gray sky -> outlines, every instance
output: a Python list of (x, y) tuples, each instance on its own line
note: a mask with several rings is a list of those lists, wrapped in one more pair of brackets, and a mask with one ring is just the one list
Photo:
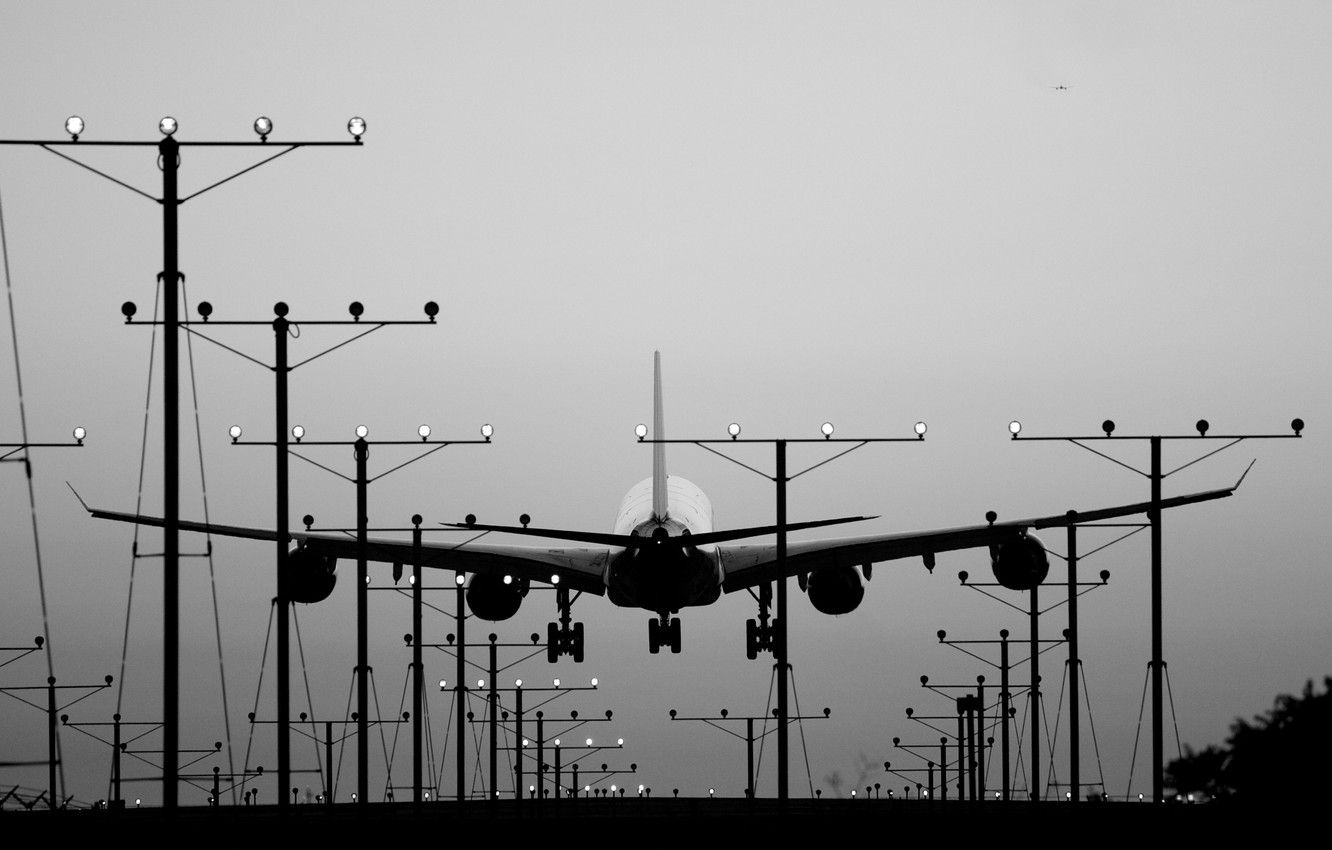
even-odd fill
[[(443, 305), (439, 328), (386, 330), (296, 372), (291, 412), (316, 438), (409, 437), (424, 420), (441, 436), (472, 436), (484, 420), (497, 427), (492, 447), (451, 449), (373, 485), (372, 524), (480, 518), (608, 530), (621, 494), (650, 470), (631, 427), (651, 417), (651, 351), (662, 350), (670, 436), (717, 436), (735, 419), (752, 435), (813, 435), (826, 418), (844, 435), (907, 435), (917, 418), (931, 425), (924, 445), (869, 447), (792, 485), (792, 518), (881, 513), (866, 532), (948, 526), (1147, 498), (1147, 481), (1068, 445), (1008, 443), (1005, 423), (1021, 417), (1029, 434), (1090, 433), (1108, 416), (1126, 433), (1186, 433), (1203, 416), (1219, 431), (1284, 432), (1295, 415), (1309, 421), (1308, 440), (1244, 444), (1168, 480), (1167, 494), (1230, 484), (1253, 456), (1260, 460), (1236, 499), (1171, 513), (1165, 528), (1166, 651), (1182, 740), (1199, 747), (1327, 669), (1331, 588), (1320, 539), (1327, 484), (1329, 251), (1329, 10), (1325, 4), (789, 4), (785, 3), (327, 4), (7, 3), (0, 4), (0, 137), (58, 138), (66, 115), (81, 114), (89, 139), (156, 138), (159, 117), (176, 116), (181, 140), (248, 139), (257, 114), (274, 119), (273, 139), (342, 139), (351, 114), (369, 122), (363, 149), (302, 150), (182, 207), (181, 258), (191, 301), (210, 299), (219, 318), (262, 319), (283, 299), (297, 321), (339, 317), (358, 298), (371, 318), (415, 318), (428, 298)], [(31, 435), (61, 440), (77, 422), (91, 431), (85, 450), (42, 453), (35, 464), (57, 672), (63, 681), (96, 681), (118, 671), (129, 584), (131, 531), (84, 519), (63, 481), (103, 506), (134, 507), (150, 332), (122, 326), (117, 305), (129, 298), (148, 311), (161, 261), (158, 206), (31, 147), (1, 149), (0, 171)], [(813, 781), (892, 758), (890, 739), (935, 740), (902, 713), (941, 707), (917, 679), (965, 681), (984, 671), (932, 637), (1025, 633), (1024, 618), (957, 585), (957, 570), (986, 573), (983, 552), (942, 556), (932, 577), (916, 561), (880, 566), (859, 611), (834, 620), (795, 600), (791, 636), (800, 706), (834, 713), (806, 730)], [(772, 669), (743, 656), (747, 596), (684, 612), (684, 654), (649, 656), (644, 613), (584, 599), (575, 610), (589, 630), (586, 664), (525, 664), (526, 679), (600, 677), (602, 692), (555, 705), (617, 714), (613, 732), (653, 789), (742, 791), (744, 747), (712, 730), (668, 723), (665, 712), (762, 711)], [(1083, 654), (1108, 792), (1124, 794), (1149, 647), (1145, 534), (1085, 562), (1114, 578), (1082, 601)], [(227, 445), (227, 425), (270, 438), (271, 380), (259, 368), (204, 343), (194, 347), (211, 517), (222, 522), (271, 526), (271, 454)], [(237, 764), (243, 756), (273, 582), (270, 547), (218, 541), (215, 561)], [(222, 738), (209, 582), (204, 561), (189, 561), (183, 587), (184, 747)], [(3, 467), (1, 644), (22, 644), (41, 631), (23, 478)], [(351, 573), (344, 563), (337, 594), (300, 615), (317, 716), (342, 712), (353, 662)], [(142, 560), (136, 573), (125, 716), (153, 717), (160, 702), (160, 569)], [(771, 486), (696, 449), (676, 448), (667, 463), (711, 495), (720, 528), (771, 521)], [(408, 601), (374, 593), (372, 661), (384, 711), (398, 704), (408, 661)], [(353, 488), (299, 462), (293, 469), (292, 511), (334, 526), (353, 522)], [(68, 734), (70, 790), (85, 800), (105, 795), (106, 752)], [(160, 181), (151, 152), (82, 149), (79, 156), (154, 194)], [(40, 758), (42, 716), (16, 703), (3, 707), (6, 758)], [(250, 153), (186, 149), (181, 168), (186, 192), (250, 163)], [(549, 596), (536, 593), (500, 634), (520, 639), (552, 618)], [(153, 396), (145, 508), (160, 506), (160, 405)], [(18, 437), (12, 358), (4, 346), (0, 441)], [(270, 333), (226, 333), (226, 341), (266, 360)], [(182, 514), (202, 515), (195, 462), (189, 460)], [(45, 678), (35, 657), (4, 669), (6, 684)], [(340, 337), (310, 327), (292, 349), (309, 355)], [(259, 732), (249, 761), (275, 769), (271, 734)], [(80, 719), (108, 720), (112, 696), (81, 703)], [(1150, 791), (1144, 739), (1132, 791)], [(427, 678), (452, 678), (452, 660), (436, 656)], [(1146, 444), (1129, 444), (1116, 455), (1143, 466)], [(1211, 445), (1169, 447), (1177, 466)], [(407, 457), (384, 448), (370, 462), (381, 470)], [(411, 781), (403, 739), (393, 781)], [(453, 628), (440, 616), (426, 623), (433, 641)], [(320, 456), (351, 473), (350, 450)], [(759, 793), (774, 791), (769, 751)], [(296, 766), (313, 767), (314, 753), (298, 744)], [(259, 706), (272, 717), (271, 674)], [(447, 700), (430, 711), (441, 735)], [(1089, 749), (1083, 779), (1099, 778)]]

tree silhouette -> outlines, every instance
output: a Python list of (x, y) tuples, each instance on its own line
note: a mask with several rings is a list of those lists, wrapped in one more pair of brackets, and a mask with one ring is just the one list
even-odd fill
[(1186, 748), (1184, 756), (1172, 762), (1167, 769), (1167, 781), (1180, 795), (1201, 791), (1214, 798), (1231, 798), (1244, 801), (1273, 801), (1307, 793), (1321, 785), (1332, 757), (1332, 676), (1323, 678), (1323, 693), (1315, 692), (1313, 681), (1308, 681), (1301, 696), (1279, 695), (1270, 711), (1249, 721), (1238, 719), (1233, 723), (1225, 747), (1210, 746), (1199, 752)]

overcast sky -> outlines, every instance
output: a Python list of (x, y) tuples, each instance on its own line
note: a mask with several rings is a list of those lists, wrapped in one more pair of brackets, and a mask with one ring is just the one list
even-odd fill
[[(438, 327), (386, 329), (295, 372), (290, 413), (314, 438), (411, 437), (424, 421), (440, 436), (472, 437), (483, 421), (497, 429), (493, 446), (450, 448), (371, 487), (371, 524), (486, 519), (608, 531), (622, 493), (651, 470), (631, 428), (651, 416), (651, 352), (662, 350), (669, 436), (721, 436), (732, 419), (753, 436), (814, 436), (825, 419), (847, 435), (907, 436), (918, 418), (930, 423), (925, 443), (868, 447), (791, 485), (792, 519), (876, 513), (864, 531), (905, 531), (1147, 499), (1147, 480), (1064, 443), (1011, 444), (1005, 425), (1020, 417), (1028, 434), (1091, 434), (1109, 416), (1122, 434), (1189, 433), (1202, 416), (1219, 432), (1282, 433), (1295, 415), (1308, 420), (1306, 439), (1245, 443), (1168, 479), (1167, 495), (1226, 485), (1259, 458), (1237, 498), (1172, 512), (1165, 523), (1166, 654), (1182, 742), (1199, 747), (1327, 669), (1331, 589), (1322, 534), (1328, 497), (1330, 204), (1328, 5), (1313, 3), (393, 3), (24, 3), (0, 1), (0, 138), (59, 138), (68, 114), (85, 118), (84, 140), (155, 139), (162, 115), (178, 118), (180, 140), (248, 140), (258, 114), (275, 122), (271, 141), (343, 139), (352, 114), (369, 122), (363, 148), (304, 149), (183, 205), (179, 238), (190, 303), (211, 300), (217, 318), (264, 319), (284, 299), (296, 321), (344, 317), (348, 301), (363, 300), (367, 318), (416, 318), (429, 298), (443, 305)], [(149, 314), (161, 258), (159, 206), (36, 148), (1, 148), (0, 175), (30, 437), (60, 441), (76, 423), (90, 430), (86, 448), (35, 455), (35, 479), (57, 676), (74, 684), (118, 674), (130, 583), (132, 530), (87, 519), (63, 485), (67, 479), (95, 504), (132, 510), (137, 493), (151, 330), (122, 325), (122, 300)], [(976, 638), (1025, 633), (1025, 618), (957, 584), (958, 570), (987, 573), (984, 552), (942, 555), (931, 577), (916, 560), (879, 566), (860, 610), (835, 620), (794, 599), (790, 642), (801, 709), (834, 712), (805, 730), (814, 786), (859, 776), (858, 762), (909, 764), (890, 741), (936, 741), (903, 712), (944, 713), (917, 679), (968, 681), (994, 672), (936, 643), (935, 630)], [(669, 723), (666, 713), (763, 712), (772, 665), (744, 660), (745, 595), (682, 613), (684, 654), (648, 655), (646, 614), (584, 598), (574, 610), (589, 632), (585, 664), (528, 662), (508, 675), (601, 681), (599, 694), (567, 697), (551, 710), (616, 711), (615, 736), (653, 790), (742, 792), (744, 746), (706, 727)], [(1083, 655), (1107, 792), (1151, 791), (1145, 737), (1131, 786), (1128, 767), (1150, 645), (1145, 534), (1086, 560), (1086, 571), (1111, 570), (1111, 585), (1082, 599)], [(200, 341), (193, 351), (210, 515), (219, 522), (272, 525), (271, 452), (229, 446), (228, 425), (271, 439), (271, 377), (255, 365)], [(273, 585), (271, 547), (217, 540), (215, 564), (235, 761), (243, 762)], [(192, 559), (182, 584), (183, 748), (223, 738), (208, 563)], [(2, 466), (0, 645), (25, 644), (42, 631), (25, 484), (18, 466)], [(342, 716), (354, 661), (352, 567), (343, 563), (334, 597), (299, 614), (316, 716)], [(145, 720), (160, 712), (160, 564), (141, 559), (136, 572), (123, 714)], [(719, 529), (772, 521), (772, 486), (695, 448), (675, 447), (667, 464), (711, 495)], [(375, 592), (371, 612), (378, 703), (390, 714), (403, 695), (408, 600)], [(353, 523), (353, 487), (295, 461), (291, 511), (333, 526)], [(79, 157), (154, 195), (161, 190), (152, 150), (81, 148)], [(86, 800), (106, 795), (107, 752), (67, 732), (69, 791)], [(42, 715), (12, 701), (1, 710), (4, 760), (43, 757)], [(254, 161), (256, 152), (185, 149), (181, 190), (197, 190)], [(149, 422), (144, 510), (160, 510), (160, 405), (155, 384)], [(520, 640), (553, 617), (550, 595), (535, 593), (499, 634)], [(0, 442), (20, 435), (12, 355), (4, 345)], [(1046, 657), (1049, 721), (1061, 713), (1057, 774), (1067, 777), (1056, 653)], [(271, 356), (271, 332), (217, 330), (216, 336), (262, 360)], [(183, 516), (203, 516), (194, 451), (184, 461)], [(36, 655), (3, 669), (3, 684), (39, 684), (47, 675)], [(71, 710), (72, 719), (109, 720), (115, 696), (102, 694)], [(292, 352), (307, 357), (343, 337), (307, 327)], [(259, 730), (248, 762), (276, 770), (272, 733)], [(1182, 442), (1166, 449), (1170, 468), (1216, 446)], [(427, 679), (453, 678), (451, 658), (428, 655)], [(351, 451), (324, 450), (318, 459), (351, 475)], [(388, 447), (371, 455), (372, 473), (409, 457)], [(44, 773), (4, 770), (3, 781), (42, 787)], [(1128, 443), (1114, 456), (1144, 467), (1146, 443)], [(796, 470), (827, 456), (814, 446), (792, 452)], [(439, 736), (450, 703), (433, 694), (430, 715)], [(1101, 778), (1084, 732), (1083, 781)], [(404, 737), (392, 781), (411, 782)], [(433, 615), (426, 639), (440, 641), (453, 623)], [(300, 742), (294, 766), (313, 769), (315, 752)], [(758, 792), (775, 792), (770, 749)], [(193, 449), (193, 414), (187, 393), (181, 421)], [(145, 783), (126, 793), (155, 801), (160, 789)], [(258, 711), (272, 719), (271, 672)], [(791, 787), (809, 791), (797, 754)]]

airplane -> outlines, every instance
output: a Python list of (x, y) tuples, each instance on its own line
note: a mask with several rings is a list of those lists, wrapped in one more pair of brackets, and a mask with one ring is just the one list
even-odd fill
[[(1046, 548), (1032, 531), (1148, 513), (1154, 505), (1144, 502), (998, 523), (991, 511), (985, 525), (789, 542), (784, 567), (779, 571), (775, 542), (734, 542), (777, 534), (777, 525), (715, 531), (711, 501), (696, 484), (666, 471), (665, 445), (653, 442), (652, 474), (632, 487), (623, 498), (611, 533), (531, 527), (525, 513), (517, 527), (477, 523), (473, 514), (452, 527), (480, 532), (528, 535), (580, 546), (526, 546), (470, 540), (460, 543), (422, 542), (420, 566), (470, 574), (464, 597), (472, 614), (487, 621), (504, 621), (516, 614), (534, 582), (555, 587), (559, 621), (547, 624), (547, 656), (552, 663), (564, 654), (581, 663), (585, 651), (584, 624), (572, 621), (572, 605), (583, 593), (606, 597), (614, 606), (646, 609), (654, 615), (649, 622), (649, 651), (681, 652), (680, 610), (714, 603), (724, 593), (747, 591), (759, 602), (759, 619), (747, 621), (746, 652), (750, 660), (775, 647), (776, 626), (767, 622), (773, 582), (794, 576), (816, 610), (829, 615), (847, 614), (861, 605), (874, 563), (919, 557), (932, 572), (937, 553), (987, 547), (997, 583), (1012, 590), (1028, 590), (1042, 582), (1050, 570)], [(293, 602), (314, 603), (329, 597), (336, 582), (336, 561), (362, 557), (356, 539), (339, 534), (294, 530), (287, 537), (295, 546), (288, 559), (288, 593)], [(409, 541), (371, 538), (362, 553), (366, 560), (393, 564), (395, 581), (416, 556)], [(180, 530), (255, 540), (277, 541), (275, 531), (181, 520)], [(1162, 499), (1161, 509), (1230, 497), (1242, 483), (1243, 475), (1235, 486)], [(660, 352), (654, 353), (654, 438), (665, 439)], [(83, 504), (93, 517), (152, 526), (163, 526), (162, 518), (91, 508)], [(787, 532), (865, 520), (869, 516), (787, 523)]]

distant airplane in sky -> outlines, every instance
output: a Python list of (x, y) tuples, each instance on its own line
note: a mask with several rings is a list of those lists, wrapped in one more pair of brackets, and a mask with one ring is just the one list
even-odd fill
[[(1023, 591), (1040, 583), (1050, 570), (1046, 549), (1031, 531), (1145, 513), (1153, 506), (1147, 502), (1021, 520), (928, 531), (788, 542), (784, 571), (778, 568), (776, 542), (735, 544), (738, 540), (775, 535), (777, 525), (714, 531), (711, 502), (698, 486), (666, 471), (664, 444), (653, 444), (652, 475), (637, 484), (624, 497), (611, 533), (529, 527), (526, 514), (518, 527), (479, 524), (471, 515), (458, 527), (485, 533), (508, 533), (583, 544), (578, 546), (525, 546), (469, 540), (461, 543), (422, 542), (422, 566), (449, 569), (472, 575), (465, 596), (473, 615), (496, 622), (515, 616), (533, 581), (555, 586), (559, 621), (549, 623), (547, 649), (550, 662), (565, 654), (580, 662), (584, 654), (584, 624), (572, 622), (572, 604), (584, 593), (607, 597), (615, 606), (641, 608), (655, 614), (649, 624), (649, 650), (655, 654), (665, 645), (678, 654), (681, 646), (680, 609), (711, 604), (724, 593), (756, 589), (763, 621), (773, 581), (794, 575), (816, 609), (830, 615), (848, 614), (861, 603), (875, 563), (919, 556), (932, 571), (936, 553), (988, 546), (993, 574), (1004, 587)], [(356, 538), (334, 533), (292, 532), (288, 582), (292, 601), (317, 603), (332, 593), (336, 560), (362, 556)], [(395, 576), (416, 557), (410, 541), (370, 538), (363, 553), (366, 560), (394, 564)], [(275, 531), (182, 521), (181, 530), (276, 542)], [(660, 353), (654, 354), (654, 439), (664, 439)], [(1165, 499), (1159, 505), (1167, 508), (1227, 497), (1240, 485)], [(747, 631), (747, 655), (770, 648), (771, 631), (750, 619)], [(93, 517), (156, 526), (164, 524), (160, 518), (88, 508)], [(788, 531), (859, 521), (865, 516), (787, 523)]]
[(1051, 86), (1052, 89), (1057, 90), (1069, 90), (1071, 87), (1067, 85), (1059, 84), (1061, 85), (1055, 85)]

